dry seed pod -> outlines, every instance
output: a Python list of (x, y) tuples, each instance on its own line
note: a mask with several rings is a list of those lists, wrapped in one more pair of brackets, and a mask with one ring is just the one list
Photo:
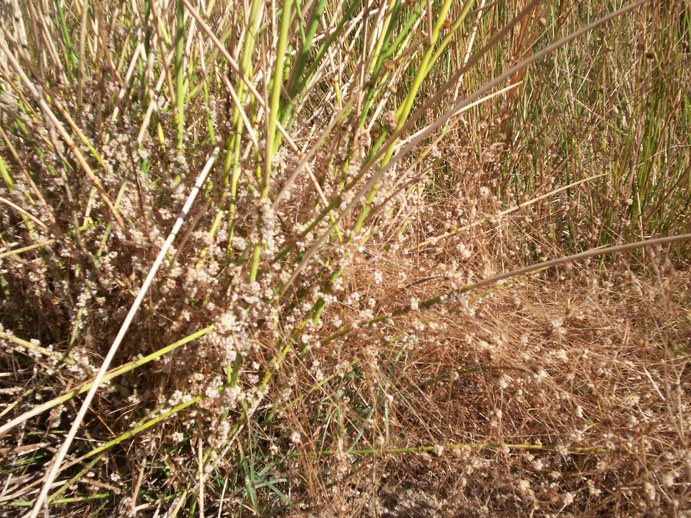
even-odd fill
[(395, 131), (396, 127), (396, 118), (395, 111), (392, 110), (385, 113), (382, 119), (382, 123), (391, 131)]
[(539, 19), (539, 23), (542, 27), (546, 27), (548, 23), (546, 18), (544, 17), (540, 17)]

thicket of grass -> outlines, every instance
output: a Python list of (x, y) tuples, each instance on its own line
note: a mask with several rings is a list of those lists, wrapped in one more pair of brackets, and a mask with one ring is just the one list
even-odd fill
[(45, 502), (56, 515), (307, 516), (679, 515), (687, 511), (690, 478), (688, 365), (691, 327), (687, 244), (691, 196), (689, 137), (689, 15), (684, 2), (498, 2), (406, 1), (216, 2), (212, 0), (137, 0), (125, 3), (72, 0), (13, 2), (5, 4), (0, 49), (0, 171), (3, 182), (0, 217), (0, 402), (1, 507), (8, 515), (39, 514)]

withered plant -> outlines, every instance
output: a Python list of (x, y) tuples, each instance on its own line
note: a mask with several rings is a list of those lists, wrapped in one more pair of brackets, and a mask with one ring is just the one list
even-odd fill
[(689, 18), (685, 2), (609, 2), (297, 1), (133, 0), (129, 2), (72, 0), (4, 1), (0, 39), (0, 395), (0, 507), (5, 515), (171, 516), (685, 516), (689, 511), (689, 356), (688, 231), (690, 195)]

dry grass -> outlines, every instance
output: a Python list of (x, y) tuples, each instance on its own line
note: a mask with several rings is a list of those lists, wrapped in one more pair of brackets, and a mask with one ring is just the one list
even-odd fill
[[(63, 516), (409, 516), (690, 516), (691, 461), (689, 438), (691, 312), (688, 241), (561, 264), (459, 294), (459, 288), (516, 268), (606, 245), (688, 232), (691, 197), (689, 174), (688, 12), (684, 3), (671, 3), (667, 11), (652, 1), (560, 47), (529, 69), (517, 67), (507, 90), (486, 89), (490, 79), (610, 11), (597, 2), (529, 3), (482, 2), (476, 11), (448, 2), (353, 3), (317, 2), (284, 6), (259, 1), (224, 5), (201, 1), (76, 2), (12, 2), (0, 38), (0, 171), (3, 180), (0, 222), (0, 514), (23, 517), (35, 504), (43, 487), (50, 500), (50, 513)], [(138, 294), (143, 302), (114, 358), (117, 369), (100, 385), (70, 448), (67, 431)], [(149, 290), (139, 291), (203, 165), (221, 152)], [(53, 486), (44, 485), (45, 475), (62, 444), (67, 454)], [(486, 94), (490, 96), (453, 118), (454, 109)]]
[[(667, 261), (665, 280), (652, 274), (666, 263), (657, 257), (650, 266), (621, 262), (592, 276), (592, 270), (579, 266), (541, 280), (529, 278), (455, 307), (427, 310), (373, 330), (364, 330), (311, 355), (307, 379), (285, 380), (295, 397), (315, 384), (315, 371), (334, 372), (341, 363), (358, 360), (356, 371), (324, 386), (294, 407), (290, 419), (301, 433), (304, 443), (288, 477), (338, 480), (334, 487), (317, 487), (324, 514), (379, 516), (499, 516), (564, 514), (582, 516), (674, 515), (687, 509), (689, 464), (688, 445), (688, 361), (691, 325), (688, 315), (689, 272), (675, 271)], [(448, 290), (455, 280), (448, 270), (467, 278), (474, 269), (491, 268), (493, 260), (480, 252), (459, 267), (449, 265), (449, 254), (435, 253), (437, 259), (416, 255), (370, 257), (349, 271), (356, 285), (373, 287), (361, 297), (375, 300), (378, 313), (406, 302), (412, 285), (421, 299)], [(335, 460), (313, 461), (327, 436), (336, 436), (343, 451), (333, 451)], [(339, 416), (326, 420), (331, 429), (304, 427), (317, 413), (333, 411)], [(360, 433), (360, 452), (349, 456), (348, 444)], [(388, 272), (379, 287), (371, 280), (376, 271)], [(347, 309), (338, 315), (345, 321), (353, 317)]]

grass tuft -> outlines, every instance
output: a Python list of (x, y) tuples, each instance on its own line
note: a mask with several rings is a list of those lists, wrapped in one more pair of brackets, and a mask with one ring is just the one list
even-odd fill
[(414, 1), (217, 2), (213, 0), (145, 0), (134, 2), (7, 2), (0, 30), (0, 474), (0, 508), (6, 516), (161, 516), (687, 516), (689, 499), (688, 376), (691, 336), (689, 253), (690, 186), (689, 11), (683, 2), (490, 2)]

